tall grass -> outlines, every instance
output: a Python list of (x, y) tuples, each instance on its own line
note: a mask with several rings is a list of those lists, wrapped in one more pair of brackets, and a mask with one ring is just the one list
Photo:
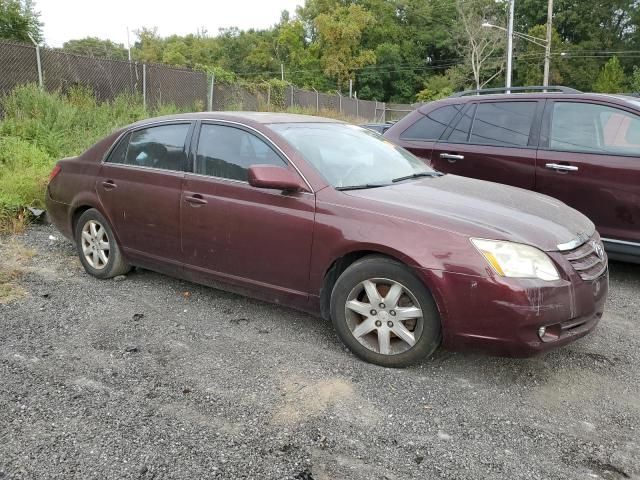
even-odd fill
[(176, 108), (170, 105), (149, 111), (145, 111), (140, 97), (123, 95), (110, 102), (97, 102), (92, 92), (82, 88), (73, 88), (66, 94), (42, 92), (34, 84), (16, 88), (12, 93), (0, 100), (5, 115), (0, 124), (0, 232), (16, 229), (25, 217), (23, 208), (28, 206), (43, 207), (46, 182), (49, 173), (58, 159), (79, 154), (100, 139), (120, 127), (147, 117), (178, 112)]
[[(71, 88), (66, 94), (44, 92), (34, 85), (19, 86), (10, 94), (0, 99), (0, 106), (5, 115), (0, 122), (0, 233), (20, 229), (27, 217), (25, 207), (44, 207), (44, 194), (48, 175), (58, 159), (79, 154), (96, 142), (118, 128), (142, 119), (154, 116), (181, 112), (174, 106), (168, 104), (152, 110), (145, 110), (140, 96), (122, 95), (109, 102), (97, 102), (91, 90), (78, 87)], [(293, 113), (320, 115), (353, 122), (358, 121), (331, 110), (322, 110), (318, 113), (312, 108), (293, 107), (283, 110)], [(202, 110), (202, 105), (194, 105), (190, 110)]]

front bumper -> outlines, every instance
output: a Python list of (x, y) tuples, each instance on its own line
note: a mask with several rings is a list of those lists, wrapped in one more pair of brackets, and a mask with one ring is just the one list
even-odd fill
[[(596, 326), (603, 314), (608, 288), (608, 268), (599, 278), (587, 282), (582, 279), (560, 255), (553, 259), (558, 263), (564, 263), (565, 278), (550, 283), (533, 279), (514, 279), (495, 276), (483, 277), (457, 273), (445, 272), (422, 271), (425, 283), (431, 286), (440, 310), (443, 330), (443, 347), (453, 350), (474, 350), (496, 355), (515, 357), (528, 357), (560, 347), (588, 334)], [(547, 333), (541, 339), (538, 333), (539, 327), (546, 327)]]

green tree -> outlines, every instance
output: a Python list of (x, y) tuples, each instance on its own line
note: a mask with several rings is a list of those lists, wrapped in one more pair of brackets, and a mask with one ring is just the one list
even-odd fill
[(151, 29), (145, 27), (135, 32), (138, 38), (134, 46), (134, 58), (143, 62), (160, 62), (163, 56), (164, 42), (159, 36), (156, 28)]
[(425, 84), (425, 88), (416, 94), (416, 102), (425, 102), (442, 99), (451, 95), (454, 91), (455, 86), (447, 75), (435, 75), (430, 77), (428, 81)]
[(104, 57), (118, 59), (128, 59), (128, 52), (122, 44), (118, 44), (108, 40), (104, 40), (94, 37), (85, 37), (87, 38), (67, 41), (63, 45), (62, 50), (66, 52), (81, 55), (85, 55), (95, 57)]
[(0, 0), (0, 38), (25, 42), (30, 42), (30, 36), (38, 42), (42, 41), (42, 28), (43, 24), (39, 21), (39, 13), (35, 11), (32, 0)]
[(189, 47), (184, 40), (178, 37), (172, 37), (166, 44), (162, 54), (162, 63), (183, 67), (190, 66), (190, 62), (187, 57), (190, 56)]
[[(515, 67), (516, 77), (521, 85), (543, 85), (544, 59), (545, 51), (544, 47), (522, 39), (517, 39), (516, 44)], [(550, 71), (550, 85), (562, 85), (564, 80), (566, 71), (570, 64), (564, 61), (562, 57), (558, 55), (551, 56)], [(561, 52), (570, 47), (562, 39), (556, 30), (552, 28), (552, 39), (551, 44), (552, 52)], [(536, 25), (527, 32), (530, 36), (535, 37), (542, 40), (546, 40), (546, 25)]]
[[(565, 52), (562, 56), (554, 55), (554, 61), (562, 77), (563, 84), (587, 91), (595, 89), (593, 71), (600, 69), (599, 52), (612, 51), (639, 50), (640, 46), (640, 8), (637, 0), (555, 0), (553, 24), (562, 41), (562, 49), (553, 46), (553, 53)], [(518, 23), (515, 30), (526, 31), (537, 25), (546, 23), (547, 0), (517, 0), (516, 5), (516, 19)], [(626, 73), (630, 75), (636, 60), (630, 56), (621, 56), (619, 60)]]
[(621, 66), (618, 58), (614, 56), (604, 65), (594, 85), (594, 91), (604, 93), (623, 93), (626, 89), (626, 80), (624, 71)]
[(375, 22), (372, 14), (359, 5), (351, 4), (347, 6), (336, 6), (331, 13), (322, 13), (315, 18), (315, 25), (317, 29), (322, 51), (321, 61), (325, 74), (337, 80), (339, 89), (349, 80), (354, 78), (354, 72), (366, 65), (374, 63), (376, 58), (374, 51), (362, 48), (360, 44), (363, 32), (366, 27)]
[(640, 67), (636, 66), (634, 66), (633, 72), (630, 84), (631, 90), (634, 93), (639, 94), (640, 92)]

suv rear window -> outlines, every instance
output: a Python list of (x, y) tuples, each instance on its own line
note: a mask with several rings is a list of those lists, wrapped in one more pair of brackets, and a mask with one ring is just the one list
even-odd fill
[(516, 101), (478, 103), (477, 109), (469, 141), (471, 143), (501, 146), (522, 147), (528, 145), (530, 133), (536, 110), (536, 102)]
[(438, 140), (442, 135), (450, 123), (462, 108), (462, 105), (449, 105), (437, 109), (429, 113), (421, 118), (408, 128), (400, 135), (400, 139), (405, 140)]

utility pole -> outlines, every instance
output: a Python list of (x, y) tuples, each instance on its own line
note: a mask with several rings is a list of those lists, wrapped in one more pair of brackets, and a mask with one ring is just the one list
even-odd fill
[(281, 63), (281, 79), (284, 83), (284, 65), (285, 64)]
[(553, 0), (548, 0), (547, 26), (546, 29), (546, 39), (545, 54), (544, 71), (543, 86), (549, 86), (550, 67), (551, 53), (552, 31), (553, 4)]
[(513, 54), (513, 40), (514, 20), (515, 0), (509, 0), (509, 17), (508, 22), (507, 41), (508, 39), (507, 48), (507, 61), (506, 84), (506, 93), (510, 93), (510, 89), (512, 85), (512, 76)]
[(353, 83), (352, 79), (349, 79), (349, 98), (352, 98), (352, 93)]

